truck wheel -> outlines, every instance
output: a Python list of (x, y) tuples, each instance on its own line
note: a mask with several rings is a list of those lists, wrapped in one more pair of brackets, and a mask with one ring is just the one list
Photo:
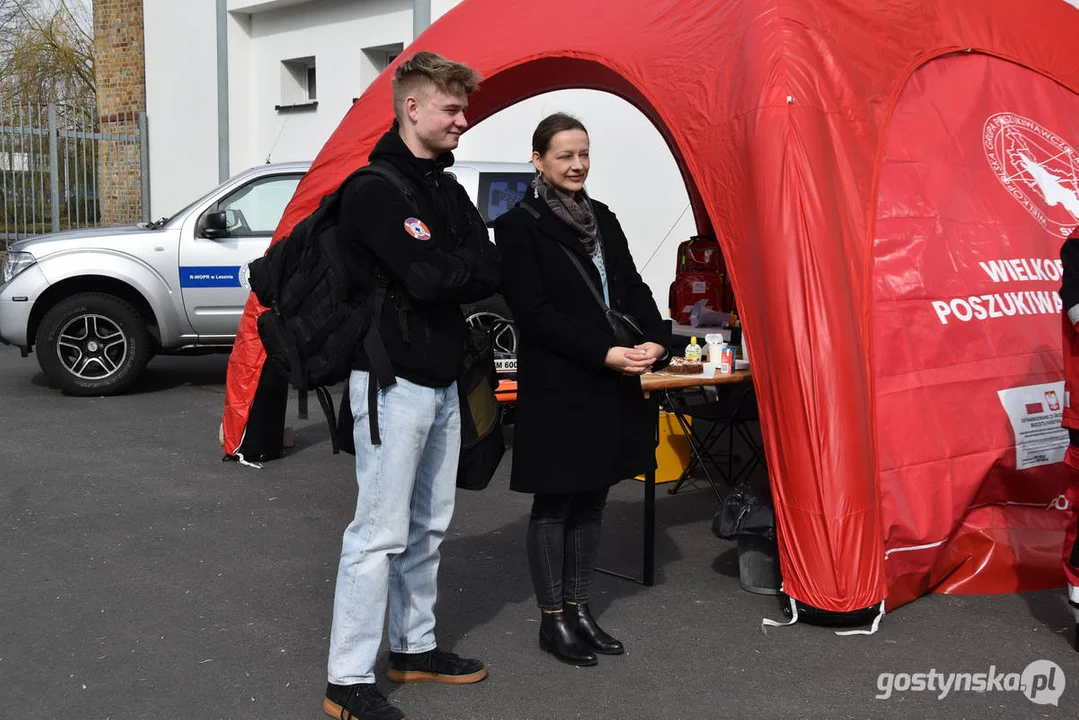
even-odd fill
[(462, 310), (467, 324), (471, 327), (476, 327), (491, 331), (496, 353), (511, 357), (515, 357), (517, 349), (518, 337), (512, 314), (504, 299), (498, 294), (487, 299), (477, 302), (463, 305)]
[(467, 319), (471, 315), (478, 313), (485, 313), (497, 315), (506, 320), (512, 321), (512, 315), (507, 304), (501, 295), (494, 295), (486, 299), (472, 303), (462, 305), (462, 309)]
[(152, 354), (152, 342), (144, 320), (130, 304), (114, 296), (102, 293), (81, 293), (63, 300), (46, 313), (37, 332), (35, 349), (40, 366), (44, 373), (58, 383), (63, 393), (79, 396), (118, 395), (128, 389), (141, 373)]

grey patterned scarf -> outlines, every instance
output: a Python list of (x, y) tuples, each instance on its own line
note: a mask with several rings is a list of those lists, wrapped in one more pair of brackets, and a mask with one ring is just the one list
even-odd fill
[(545, 181), (541, 174), (537, 173), (532, 183), (536, 198), (543, 199), (554, 214), (573, 229), (579, 237), (586, 251), (590, 255), (595, 251), (598, 235), (598, 228), (591, 204), (583, 190), (574, 197), (559, 190)]

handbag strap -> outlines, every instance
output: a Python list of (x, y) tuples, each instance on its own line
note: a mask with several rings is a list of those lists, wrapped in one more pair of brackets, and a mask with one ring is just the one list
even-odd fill
[[(564, 251), (579, 273), (584, 280), (586, 285), (605, 314), (609, 311), (609, 307), (597, 289), (578, 258), (573, 252), (563, 244), (559, 243), (559, 247)], [(537, 221), (540, 217), (539, 212), (529, 204), (525, 203), (519, 203), (519, 205), (531, 214)]]
[(608, 306), (590, 278), (580, 261), (570, 249), (560, 244), (561, 249), (563, 250), (581, 275), (596, 301), (606, 314), (609, 310)]

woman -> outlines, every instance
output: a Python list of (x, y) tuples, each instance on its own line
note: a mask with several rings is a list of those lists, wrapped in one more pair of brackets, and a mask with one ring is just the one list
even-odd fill
[[(562, 661), (577, 665), (596, 665), (596, 653), (621, 654), (624, 645), (598, 627), (587, 606), (600, 534), (601, 518), (610, 486), (654, 467), (656, 410), (642, 396), (639, 375), (667, 364), (669, 335), (650, 292), (635, 269), (625, 235), (612, 211), (589, 197), (583, 188), (589, 171), (589, 137), (581, 121), (559, 112), (544, 119), (534, 131), (532, 159), (537, 171), (532, 188), (519, 205), (495, 221), (495, 239), (502, 256), (504, 295), (519, 329), (517, 406), (511, 489), (535, 494), (526, 538), (529, 566), (541, 615), (540, 646)], [(613, 309), (631, 316), (642, 331), (632, 344), (619, 344), (600, 299)]]

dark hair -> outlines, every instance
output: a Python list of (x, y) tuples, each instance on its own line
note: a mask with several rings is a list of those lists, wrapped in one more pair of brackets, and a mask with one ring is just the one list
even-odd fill
[(587, 134), (587, 130), (581, 121), (568, 114), (559, 112), (549, 115), (538, 124), (532, 136), (532, 150), (542, 156), (547, 152), (553, 138), (557, 133), (568, 130), (580, 130)]

